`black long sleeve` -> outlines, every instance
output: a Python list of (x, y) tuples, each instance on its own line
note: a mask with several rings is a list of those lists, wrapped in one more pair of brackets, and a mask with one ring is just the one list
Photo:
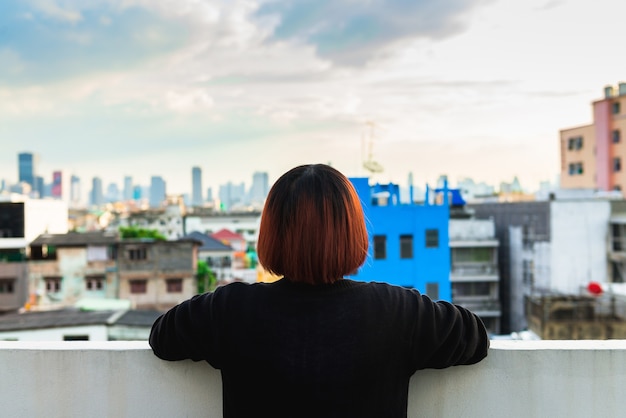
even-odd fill
[[(308, 416), (405, 416), (409, 378), (416, 370), (476, 363), (487, 355), (489, 340), (484, 326), (478, 317), (466, 309), (444, 302), (434, 302), (418, 292), (380, 283), (365, 283), (341, 280), (331, 285), (310, 285), (293, 283), (284, 279), (274, 284), (252, 284), (236, 283), (219, 288), (215, 293), (197, 296), (173, 308), (158, 319), (153, 326), (149, 340), (156, 356), (166, 360), (205, 360), (215, 367), (221, 369), (224, 388), (224, 416), (257, 416), (267, 414), (278, 417), (292, 415), (294, 406), (301, 404), (298, 410)], [(280, 401), (275, 400), (276, 393), (282, 394)]]

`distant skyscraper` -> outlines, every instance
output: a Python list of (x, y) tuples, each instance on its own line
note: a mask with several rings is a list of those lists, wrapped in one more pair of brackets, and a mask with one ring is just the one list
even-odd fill
[(128, 201), (133, 200), (133, 184), (132, 177), (130, 176), (125, 176), (124, 179), (123, 200)]
[(192, 206), (202, 206), (203, 201), (202, 196), (202, 172), (200, 167), (192, 167), (192, 195), (191, 200)]
[(235, 206), (242, 203), (245, 195), (245, 184), (241, 183), (238, 185), (229, 182), (226, 184), (220, 186), (219, 195), (221, 209), (226, 210), (231, 210)]
[(256, 203), (258, 204), (263, 203), (269, 191), (268, 172), (255, 172), (253, 175), (252, 184), (249, 195), (250, 199), (250, 203)]
[(143, 192), (143, 187), (139, 185), (135, 185), (133, 188), (132, 199), (135, 200), (141, 200), (145, 195)]
[(49, 193), (45, 193), (49, 190), (46, 190), (44, 179), (42, 176), (35, 176), (33, 191), (33, 195), (34, 195), (41, 198), (46, 197), (48, 197)]
[(116, 202), (120, 200), (120, 191), (118, 185), (115, 183), (111, 183), (107, 186), (106, 199), (104, 199), (108, 202)]
[(81, 191), (80, 178), (72, 174), (70, 182), (70, 207), (76, 207), (80, 206), (81, 202)]
[(53, 171), (52, 176), (51, 195), (53, 198), (60, 199), (62, 198), (63, 191), (62, 184), (62, 173), (59, 171)]
[(157, 208), (161, 207), (166, 197), (166, 183), (161, 176), (152, 176), (151, 179), (149, 204), (151, 208)]
[(103, 194), (102, 181), (99, 177), (94, 177), (92, 181), (91, 199), (91, 204), (95, 206), (101, 206), (104, 202)]
[(207, 201), (212, 202), (213, 200), (212, 188), (210, 186), (207, 190)]
[(35, 153), (24, 152), (18, 154), (18, 176), (19, 182), (24, 182), (28, 183), (31, 187), (33, 191), (41, 191), (36, 188), (36, 181), (38, 161), (38, 157)]

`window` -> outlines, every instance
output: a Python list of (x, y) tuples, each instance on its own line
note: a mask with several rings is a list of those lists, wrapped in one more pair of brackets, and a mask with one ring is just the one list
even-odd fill
[(166, 282), (166, 287), (167, 293), (181, 293), (182, 291), (182, 279), (176, 278), (178, 279), (167, 279)]
[(133, 294), (142, 294), (147, 292), (147, 280), (130, 280), (130, 293)]
[(145, 247), (139, 247), (137, 248), (132, 248), (128, 249), (128, 259), (131, 260), (145, 260), (147, 257), (147, 252)]
[(374, 238), (374, 259), (386, 259), (386, 236), (384, 235), (376, 235), (372, 238)]
[(577, 136), (575, 137), (570, 137), (568, 140), (568, 150), (578, 150), (582, 149), (583, 145), (583, 137), (581, 136)]
[(438, 248), (439, 246), (439, 231), (436, 229), (427, 229), (425, 232), (425, 244), (426, 248)]
[(581, 162), (578, 162), (574, 163), (570, 163), (568, 167), (568, 171), (569, 175), (582, 175), (584, 171), (583, 168), (583, 163)]
[(0, 281), (0, 294), (10, 294), (14, 293), (14, 280), (12, 279), (3, 279), (1, 280)]
[(85, 277), (85, 284), (86, 290), (91, 291), (95, 291), (102, 290), (104, 287), (104, 283), (105, 279), (103, 275), (94, 275), (90, 276)]
[(46, 292), (49, 293), (55, 293), (60, 291), (61, 287), (61, 278), (59, 277), (46, 277), (44, 279), (46, 287)]
[(430, 299), (434, 300), (438, 300), (439, 298), (439, 284), (437, 283), (427, 283), (426, 286), (426, 293), (429, 297)]
[(486, 297), (490, 296), (490, 284), (487, 282), (464, 282), (460, 283), (454, 283), (454, 297), (461, 297), (465, 296), (470, 297), (478, 297), (476, 296)]
[(87, 335), (64, 335), (63, 338), (64, 341), (89, 341), (89, 336)]
[(458, 263), (463, 263), (467, 262), (472, 263), (488, 263), (493, 261), (493, 248), (487, 247), (469, 247), (465, 248), (454, 248), (452, 251), (453, 262)]
[(621, 135), (620, 130), (616, 130), (618, 129), (612, 131), (612, 141), (613, 143), (617, 143), (621, 142)]
[(616, 172), (620, 172), (621, 170), (621, 159), (620, 157), (617, 157), (613, 158), (613, 171)]
[(620, 112), (620, 102), (614, 102), (612, 106), (612, 113), (615, 114), (619, 114)]
[(413, 235), (400, 235), (400, 259), (413, 259)]

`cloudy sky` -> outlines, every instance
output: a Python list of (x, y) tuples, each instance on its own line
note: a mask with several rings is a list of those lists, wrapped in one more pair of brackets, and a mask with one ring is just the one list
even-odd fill
[(17, 180), (17, 152), (30, 151), (40, 154), (40, 173), (50, 183), (52, 170), (64, 169), (81, 177), (86, 192), (93, 176), (120, 183), (124, 175), (132, 175), (137, 183), (148, 185), (150, 176), (160, 174), (167, 180), (169, 194), (191, 191), (191, 166), (202, 166), (205, 188), (229, 181), (250, 183), (253, 171), (268, 171), (271, 182), (288, 169), (301, 163), (329, 162), (350, 176), (366, 174), (361, 165), (368, 153), (367, 140), (372, 137), (373, 158), (386, 170), (375, 179), (405, 184), (410, 171), (417, 183), (431, 182), (444, 173), (454, 182), (464, 176), (494, 184), (519, 176), (523, 186), (533, 189), (540, 180), (553, 180), (559, 171), (558, 129), (591, 123), (591, 101), (601, 98), (604, 86), (626, 80), (626, 56), (623, 52), (625, 2), (606, 0), (187, 0), (1, 0), (0, 5), (0, 178), (12, 183)]

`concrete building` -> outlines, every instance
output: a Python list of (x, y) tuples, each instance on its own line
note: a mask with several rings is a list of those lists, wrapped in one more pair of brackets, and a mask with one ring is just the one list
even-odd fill
[(626, 123), (626, 83), (619, 83), (616, 91), (611, 85), (604, 88), (604, 98), (592, 102), (593, 116), (593, 123), (585, 125), (560, 130), (560, 153), (561, 157), (560, 180), (561, 188), (589, 188), (603, 191), (618, 190), (626, 193), (626, 147), (625, 143)]
[(25, 262), (28, 256), (28, 245), (40, 234), (45, 232), (54, 233), (66, 233), (68, 229), (68, 210), (67, 205), (64, 201), (30, 199), (23, 196), (1, 196), (0, 207), (0, 311), (10, 311), (22, 307), (28, 298), (28, 268)]
[(29, 277), (29, 303), (34, 306), (45, 307), (61, 307), (72, 306), (83, 298), (96, 299), (113, 299), (118, 297), (118, 285), (116, 273), (116, 263), (117, 243), (119, 238), (117, 233), (97, 231), (96, 232), (59, 234), (42, 234), (30, 244)]
[(241, 212), (226, 212), (204, 211), (195, 211), (184, 215), (184, 230), (186, 234), (196, 231), (211, 235), (223, 229), (226, 229), (242, 236), (245, 240), (248, 247), (255, 248), (258, 237), (258, 232), (260, 224), (261, 211)]
[(451, 218), (449, 224), (449, 238), (451, 265), (450, 278), (452, 293), (452, 302), (464, 306), (480, 316), (491, 334), (500, 334), (500, 325), (501, 309), (499, 297), (498, 249), (499, 244), (495, 234), (495, 224), (493, 220), (480, 220), (467, 216), (461, 217), (452, 215), (455, 211), (451, 211)]
[(214, 273), (218, 282), (230, 282), (234, 280), (233, 272), (234, 248), (211, 236), (197, 231), (194, 231), (184, 237), (186, 239), (192, 239), (202, 243), (198, 250), (198, 259), (206, 262), (211, 271)]
[(122, 216), (115, 219), (109, 224), (109, 229), (117, 230), (121, 226), (125, 227), (132, 226), (140, 228), (155, 230), (165, 236), (167, 240), (176, 240), (181, 238), (185, 235), (184, 230), (184, 220), (185, 209), (181, 198), (177, 196), (171, 196), (164, 201), (161, 208), (143, 210), (127, 213)]
[(563, 294), (577, 294), (591, 282), (606, 283), (608, 279), (607, 261), (608, 257), (607, 237), (611, 212), (611, 201), (602, 199), (571, 199), (539, 202), (489, 203), (470, 205), (478, 219), (493, 219), (496, 227), (496, 235), (499, 242), (500, 296), (502, 307), (502, 333), (508, 333), (525, 329), (528, 325), (526, 320), (525, 299), (529, 295), (548, 292), (557, 292)]
[(350, 277), (356, 280), (386, 282), (397, 285), (414, 288), (436, 300), (451, 300), (450, 271), (450, 250), (448, 236), (449, 207), (447, 193), (443, 193), (438, 204), (432, 195), (426, 196), (423, 206), (412, 203), (404, 204), (400, 203), (399, 188), (396, 184), (378, 185), (370, 186), (368, 178), (350, 178), (362, 203), (370, 239), (370, 247), (367, 259), (357, 273)]
[(21, 341), (126, 341), (147, 340), (153, 323), (163, 312), (151, 310), (85, 310), (65, 309), (6, 314), (0, 316), (0, 340)]
[(129, 299), (135, 309), (147, 309), (166, 310), (196, 294), (197, 290), (195, 275), (197, 268), (197, 250), (200, 243), (194, 240), (162, 241), (124, 240), (119, 243), (117, 262), (117, 272), (119, 280), (119, 299)]
[(57, 233), (66, 233), (68, 226), (68, 208), (66, 202), (51, 200), (30, 199), (23, 196), (13, 195), (9, 196), (0, 196), (0, 259), (12, 260), (17, 256), (17, 260), (23, 260), (23, 256), (28, 244), (41, 234), (47, 232), (52, 234)]

